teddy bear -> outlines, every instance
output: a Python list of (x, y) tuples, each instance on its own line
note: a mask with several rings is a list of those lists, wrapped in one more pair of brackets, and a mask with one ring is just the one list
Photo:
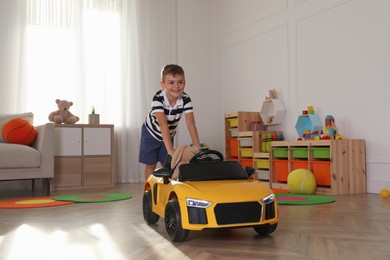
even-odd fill
[(75, 124), (78, 120), (79, 122), (79, 117), (72, 114), (69, 110), (70, 108), (73, 104), (73, 102), (65, 100), (56, 99), (55, 102), (56, 102), (59, 109), (50, 113), (48, 117), (48, 118), (50, 122), (54, 122), (56, 124), (63, 124), (61, 123), (68, 124)]
[(189, 163), (193, 156), (197, 153), (195, 148), (187, 145), (182, 145), (178, 146), (172, 158), (171, 165), (171, 169), (175, 170), (174, 171), (172, 177), (172, 179), (178, 179), (179, 171), (179, 166), (183, 164)]

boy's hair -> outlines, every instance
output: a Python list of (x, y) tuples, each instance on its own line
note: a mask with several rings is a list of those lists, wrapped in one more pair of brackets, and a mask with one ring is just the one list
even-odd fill
[(170, 74), (170, 75), (174, 76), (178, 75), (182, 75), (184, 79), (185, 78), (185, 74), (183, 68), (181, 66), (174, 64), (169, 64), (164, 66), (161, 72), (161, 81), (163, 81), (164, 83), (165, 77), (165, 76)]

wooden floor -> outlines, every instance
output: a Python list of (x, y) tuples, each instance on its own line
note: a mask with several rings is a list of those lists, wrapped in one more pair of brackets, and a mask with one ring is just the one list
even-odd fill
[[(336, 196), (336, 203), (307, 206), (280, 206), (280, 221), (277, 229), (271, 236), (259, 237), (252, 228), (219, 230), (192, 231), (185, 242), (171, 243), (166, 239), (162, 220), (155, 225), (148, 226), (143, 219), (141, 206), (142, 202), (143, 184), (122, 184), (117, 186), (110, 192), (126, 192), (133, 195), (132, 199), (123, 201), (100, 203), (78, 203), (66, 206), (34, 209), (0, 209), (0, 259), (8, 260), (33, 259), (107, 259), (111, 260), (132, 259), (277, 259), (390, 259), (390, 199), (382, 199), (378, 194)], [(4, 199), (4, 195), (0, 194), (0, 199)]]

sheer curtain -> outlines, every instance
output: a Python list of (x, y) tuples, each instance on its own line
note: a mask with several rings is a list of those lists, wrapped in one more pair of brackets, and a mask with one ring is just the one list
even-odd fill
[(20, 90), (21, 98), (18, 105), (21, 110), (34, 112), (36, 124), (47, 122), (48, 113), (57, 109), (55, 101), (56, 98), (74, 101), (70, 111), (80, 117), (80, 123), (87, 123), (87, 116), (94, 105), (102, 123), (115, 125), (115, 132), (117, 163), (117, 181), (121, 183), (144, 181), (143, 167), (138, 162), (140, 129), (145, 116), (149, 109), (152, 96), (159, 88), (160, 72), (163, 65), (177, 62), (176, 47), (176, 0), (25, 0), (25, 29), (22, 37)]

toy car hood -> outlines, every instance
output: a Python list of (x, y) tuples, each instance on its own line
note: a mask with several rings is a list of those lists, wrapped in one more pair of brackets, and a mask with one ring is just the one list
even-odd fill
[[(196, 181), (183, 183), (175, 187), (176, 194), (185, 194), (187, 198), (181, 198), (179, 195), (179, 199), (193, 198), (194, 199), (203, 199), (207, 198), (208, 201), (230, 202), (241, 201), (249, 201), (260, 200), (265, 197), (273, 193), (268, 187), (266, 187), (260, 182), (256, 180), (228, 180), (226, 181)], [(185, 190), (185, 192), (180, 192), (180, 190)]]

